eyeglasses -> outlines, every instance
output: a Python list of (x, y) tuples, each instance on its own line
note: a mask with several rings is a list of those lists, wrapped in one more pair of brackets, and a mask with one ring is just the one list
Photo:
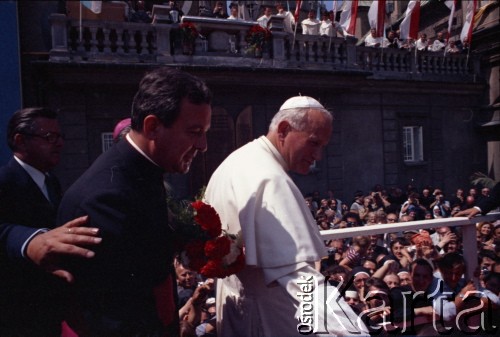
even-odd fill
[(53, 144), (57, 143), (60, 138), (63, 140), (65, 139), (65, 136), (66, 135), (55, 132), (49, 132), (44, 135), (40, 135), (32, 133), (33, 134), (25, 133), (24, 135), (28, 136), (41, 138), (48, 142), (48, 143)]
[(398, 219), (392, 218), (387, 218), (387, 221), (392, 222), (394, 222)]
[(351, 226), (356, 225), (356, 222), (349, 221), (345, 223), (348, 223), (346, 224)]

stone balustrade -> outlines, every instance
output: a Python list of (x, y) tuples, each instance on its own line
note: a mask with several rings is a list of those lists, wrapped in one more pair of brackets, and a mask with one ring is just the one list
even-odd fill
[(181, 39), (179, 24), (115, 22), (92, 20), (84, 20), (80, 28), (80, 21), (70, 19), (62, 14), (52, 14), (50, 19), (52, 36), (52, 48), (50, 52), (50, 62), (95, 62), (128, 63), (186, 64), (215, 66), (262, 67), (334, 71), (359, 71), (371, 73), (376, 76), (419, 80), (473, 80), (474, 70), (472, 59), (463, 54), (451, 54), (445, 55), (441, 52), (419, 52), (397, 49), (356, 46), (356, 38), (332, 38), (299, 34), (293, 35), (283, 31), (282, 17), (273, 16), (269, 27), (273, 34), (267, 48), (257, 53), (247, 45), (245, 38), (248, 31), (256, 22), (230, 20), (191, 16), (183, 16), (183, 22), (189, 21), (195, 25), (200, 35), (192, 46), (185, 46)]

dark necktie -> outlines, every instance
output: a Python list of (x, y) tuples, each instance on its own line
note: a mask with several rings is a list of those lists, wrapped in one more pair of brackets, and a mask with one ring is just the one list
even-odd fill
[(61, 194), (60, 190), (59, 185), (56, 178), (52, 175), (50, 174), (46, 174), (45, 177), (45, 184), (47, 189), (48, 195), (50, 201), (54, 206), (56, 208), (58, 207), (61, 199)]

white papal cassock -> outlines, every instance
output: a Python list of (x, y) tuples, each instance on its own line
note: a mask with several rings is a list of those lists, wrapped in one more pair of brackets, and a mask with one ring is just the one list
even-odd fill
[[(309, 322), (309, 309), (313, 309), (313, 325), (318, 324), (317, 331), (329, 335), (359, 335), (362, 329), (366, 335), (366, 329), (348, 305), (341, 299), (329, 298), (326, 317), (323, 310), (326, 302), (323, 276), (314, 269), (314, 263), (326, 255), (325, 247), (313, 218), (304, 201), (304, 197), (288, 175), (285, 161), (269, 140), (263, 136), (232, 153), (218, 168), (212, 176), (206, 189), (205, 198), (219, 213), (223, 226), (228, 226), (228, 232), (235, 234), (241, 231), (245, 245), (246, 267), (242, 272), (218, 281), (217, 290), (217, 332), (219, 336), (301, 336), (297, 329), (301, 323), (298, 318)], [(319, 283), (312, 295), (303, 285), (315, 278)], [(325, 290), (336, 292), (336, 287), (328, 286)], [(302, 331), (308, 327), (303, 323)], [(328, 331), (323, 330), (326, 323)]]

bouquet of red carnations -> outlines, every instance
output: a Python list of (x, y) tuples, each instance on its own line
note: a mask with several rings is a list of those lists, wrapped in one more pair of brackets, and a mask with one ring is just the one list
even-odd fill
[(245, 258), (243, 250), (243, 244), (240, 234), (236, 235), (227, 233), (222, 227), (221, 221), (219, 216), (214, 208), (200, 200), (190, 203), (190, 212), (193, 216), (193, 222), (182, 225), (179, 229), (184, 243), (180, 258), (183, 263), (206, 277), (212, 277), (223, 278), (236, 273), (242, 269), (245, 265)]

